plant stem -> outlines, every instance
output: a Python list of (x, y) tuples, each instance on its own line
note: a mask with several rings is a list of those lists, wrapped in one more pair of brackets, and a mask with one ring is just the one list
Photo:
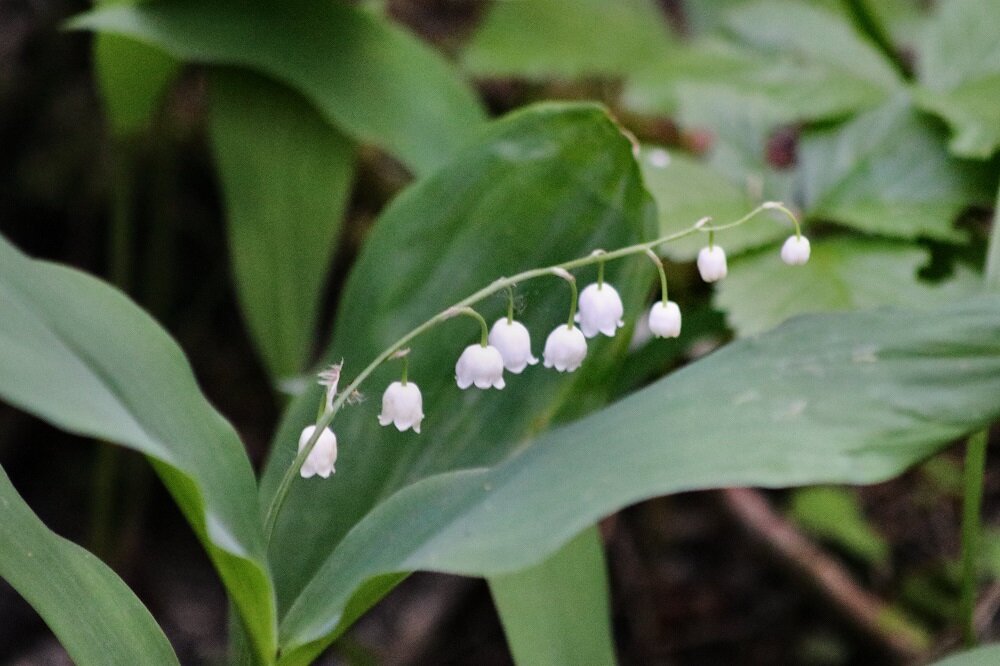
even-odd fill
[[(962, 539), (962, 569), (960, 614), (965, 644), (971, 648), (977, 642), (973, 620), (981, 527), (981, 508), (988, 438), (989, 430), (985, 429), (970, 436), (967, 443), (964, 476), (964, 489), (961, 533)], [(984, 272), (984, 288), (988, 291), (1000, 290), (1000, 184), (998, 189)]]
[(972, 647), (977, 643), (973, 618), (978, 565), (980, 535), (981, 507), (986, 457), (987, 431), (979, 431), (970, 436), (967, 443), (964, 476), (964, 488), (962, 526), (962, 552), (961, 611), (963, 639), (967, 647)]
[[(709, 218), (703, 218), (688, 228), (650, 241), (621, 248), (612, 251), (596, 253), (551, 266), (527, 270), (510, 277), (500, 278), (435, 315), (407, 333), (377, 355), (336, 398), (317, 420), (313, 434), (298, 453), (282, 478), (269, 505), (265, 518), (264, 531), (266, 543), (270, 543), (278, 516), (292, 484), (302, 465), (308, 457), (324, 429), (329, 426), (345, 402), (382, 363), (412, 340), (444, 321), (467, 309), (474, 312), (470, 307), (502, 290), (510, 288), (521, 282), (570, 270), (646, 252), (661, 245), (701, 232), (732, 228), (741, 225), (763, 211), (775, 207), (770, 203), (759, 206), (738, 220), (723, 227), (713, 228), (704, 226)], [(574, 294), (569, 323), (572, 328), (577, 297), (574, 279), (573, 284)]]
[(646, 253), (656, 266), (658, 272), (661, 285), (661, 296), (663, 306), (666, 306), (668, 302), (668, 288), (667, 279), (662, 261), (658, 255), (650, 249)]

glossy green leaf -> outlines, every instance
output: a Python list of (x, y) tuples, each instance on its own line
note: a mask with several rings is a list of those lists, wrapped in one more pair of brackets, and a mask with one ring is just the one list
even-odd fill
[(930, 260), (927, 252), (919, 247), (882, 240), (837, 237), (828, 239), (813, 239), (810, 261), (802, 266), (788, 266), (781, 261), (778, 247), (730, 262), (729, 276), (718, 284), (714, 305), (726, 311), (729, 324), (741, 335), (750, 335), (768, 329), (797, 314), (858, 309), (883, 305), (903, 305), (916, 308), (931, 307), (977, 291), (981, 281), (967, 269), (959, 268), (953, 277), (939, 284), (921, 282), (916, 274)]
[[(396, 198), (373, 227), (342, 294), (328, 360), (344, 360), (344, 379), (352, 377), (382, 350), (416, 325), (500, 276), (589, 254), (593, 249), (625, 246), (655, 232), (654, 206), (645, 191), (628, 141), (599, 106), (550, 104), (533, 107), (496, 122), (484, 136), (433, 177), (420, 181)], [(612, 369), (624, 353), (628, 335), (592, 340), (585, 368), (568, 375), (533, 366), (518, 375), (508, 374), (504, 391), (458, 390), (454, 376), (455, 363), (463, 348), (479, 339), (478, 325), (465, 317), (446, 322), (412, 343), (408, 377), (422, 389), (425, 417), (420, 435), (377, 425), (382, 390), (401, 373), (399, 362), (383, 365), (362, 389), (367, 400), (340, 413), (334, 425), (340, 448), (336, 477), (329, 481), (296, 479), (278, 523), (271, 551), (280, 607), (287, 608), (341, 539), (372, 507), (399, 488), (441, 471), (494, 464), (522, 446), (530, 434), (546, 428), (562, 407), (580, 396), (574, 385), (588, 381), (588, 374)], [(517, 316), (530, 330), (537, 356), (549, 332), (566, 319), (570, 290), (558, 277), (543, 278), (517, 286), (517, 297), (524, 310)], [(261, 495), (268, 500), (291, 460), (301, 427), (314, 420), (321, 393), (315, 386), (293, 404), (281, 426), (262, 484)], [(647, 259), (610, 263), (606, 278), (619, 289), (631, 317), (641, 308), (653, 271)], [(491, 324), (506, 311), (506, 296), (500, 293), (477, 308)], [(596, 267), (578, 273), (582, 285), (596, 278)], [(413, 511), (415, 521), (425, 520), (433, 506)]]
[(1000, 22), (1000, 8), (994, 0), (951, 0), (939, 4), (935, 20), (931, 21), (925, 35), (922, 56), (918, 62), (921, 87), (916, 93), (916, 100), (927, 109), (941, 115), (956, 133), (949, 146), (956, 154), (967, 157), (988, 158), (1000, 147), (1000, 39), (997, 34), (997, 26)]
[(564, 0), (532, 0), (528, 2), (494, 2), (462, 56), (462, 64), (467, 71), (477, 76), (519, 76), (531, 78), (563, 77), (568, 78), (599, 74), (627, 74), (640, 63), (664, 58), (671, 42), (665, 16), (651, 0), (621, 0), (611, 3), (601, 0), (576, 0), (570, 5)]
[(820, 538), (833, 542), (846, 551), (874, 565), (880, 565), (888, 562), (890, 547), (888, 540), (873, 529), (866, 520), (856, 494), (849, 489), (827, 486), (797, 489), (793, 494), (790, 513), (799, 525), (808, 532)]
[(246, 67), (273, 78), (299, 91), (326, 119), (360, 141), (375, 143), (395, 154), (419, 173), (427, 173), (442, 163), (482, 126), (484, 115), (474, 94), (439, 55), (405, 32), (364, 11), (345, 3), (314, 0), (254, 3), (251, 10), (240, 0), (220, 0), (208, 3), (191, 0), (162, 0), (135, 6), (117, 6), (97, 9), (75, 18), (70, 26), (126, 36), (166, 51), (179, 60)]
[(616, 660), (610, 626), (607, 571), (602, 542), (597, 528), (593, 527), (586, 530), (541, 563), (519, 572), (490, 578), (489, 585), (515, 662), (521, 666), (544, 665), (614, 664)]
[(125, 666), (136, 664), (179, 664), (168, 641), (144, 605), (115, 573), (91, 553), (50, 531), (32, 511), (15, 490), (5, 472), (0, 467), (0, 575), (41, 615), (75, 663), (81, 666), (113, 664)]
[(179, 347), (152, 319), (116, 290), (90, 276), (68, 268), (28, 258), (0, 237), (0, 398), (70, 432), (119, 443), (147, 455), (205, 547), (228, 590), (262, 658), (274, 654), (274, 603), (256, 501), (256, 486), (248, 458), (235, 431), (205, 400)]
[(230, 247), (240, 303), (259, 351), (274, 379), (285, 378), (301, 371), (311, 353), (324, 282), (330, 266), (354, 174), (354, 146), (327, 122), (299, 95), (282, 86), (245, 72), (223, 70), (213, 72), (210, 81), (211, 118), (210, 131), (227, 211)]
[[(677, 151), (668, 151), (662, 148), (648, 147), (643, 150), (640, 160), (645, 184), (657, 204), (661, 234), (666, 235), (684, 230), (703, 217), (709, 216), (718, 224), (734, 221), (750, 212), (758, 203), (745, 188), (738, 187), (707, 164)], [(765, 218), (734, 228), (718, 238), (730, 255), (764, 245), (788, 235), (790, 224), (786, 218), (775, 218), (776, 222), (770, 222)], [(663, 255), (677, 261), (692, 261), (707, 241), (705, 234), (698, 234), (661, 246), (660, 251)]]
[[(97, 82), (112, 129), (122, 135), (134, 133), (146, 128), (159, 105), (167, 89), (179, 72), (180, 64), (158, 49), (116, 35), (98, 35), (94, 41), (94, 69)], [(94, 5), (105, 6), (120, 4), (134, 4), (133, 0), (98, 0)]]
[(1000, 660), (1000, 644), (991, 644), (982, 646), (969, 650), (957, 653), (938, 661), (934, 662), (933, 666), (995, 666)]
[(737, 341), (601, 411), (528, 441), (509, 457), (489, 467), (440, 473), (397, 491), (361, 521), (339, 545), (284, 618), (280, 632), (286, 663), (303, 663), (329, 640), (353, 591), (366, 579), (389, 572), (419, 569), (490, 576), (523, 568), (544, 559), (587, 525), (616, 509), (652, 496), (696, 489), (736, 486), (778, 487), (826, 483), (863, 484), (894, 476), (948, 442), (1000, 417), (1000, 296), (987, 295), (958, 300), (934, 311), (891, 309), (800, 317), (769, 333)]
[(959, 211), (973, 203), (991, 201), (992, 182), (979, 165), (952, 159), (947, 155), (943, 136), (929, 119), (918, 115), (904, 98), (898, 98), (882, 107), (857, 117), (845, 125), (808, 133), (802, 140), (800, 150), (803, 195), (810, 215), (832, 219), (866, 232), (905, 238), (924, 236), (945, 240), (955, 240), (964, 237), (953, 229), (953, 222)]

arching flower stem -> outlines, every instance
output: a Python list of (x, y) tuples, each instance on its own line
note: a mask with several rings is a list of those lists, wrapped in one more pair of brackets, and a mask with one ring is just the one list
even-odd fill
[(650, 258), (656, 267), (659, 275), (661, 286), (662, 302), (665, 307), (668, 302), (668, 290), (667, 279), (661, 258), (651, 249), (646, 248), (646, 255)]
[[(714, 232), (732, 228), (743, 224), (764, 210), (777, 209), (792, 214), (778, 202), (766, 202), (738, 220), (723, 226), (715, 227), (705, 226), (711, 218), (703, 218), (688, 228), (653, 240), (624, 247), (614, 250), (592, 254), (555, 265), (527, 270), (512, 276), (500, 278), (425, 321), (404, 335), (377, 355), (332, 402), (316, 421), (316, 429), (304, 447), (299, 451), (282, 478), (269, 505), (265, 518), (264, 534), (267, 544), (271, 541), (279, 513), (285, 501), (292, 483), (317, 442), (322, 431), (329, 426), (346, 401), (380, 365), (415, 338), (454, 316), (457, 311), (465, 309), (475, 312), (471, 306), (501, 291), (528, 280), (553, 274), (556, 270), (566, 271), (647, 252), (661, 245), (704, 231)], [(567, 327), (572, 328), (577, 299), (573, 280), (574, 297)], [(488, 336), (488, 328), (482, 319), (484, 346)]]

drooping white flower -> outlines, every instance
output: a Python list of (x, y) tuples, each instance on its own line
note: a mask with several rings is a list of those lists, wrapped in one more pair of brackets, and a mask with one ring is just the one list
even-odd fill
[(809, 240), (804, 236), (791, 235), (784, 243), (781, 249), (780, 255), (783, 261), (789, 265), (803, 265), (809, 260), (811, 248)]
[(662, 301), (657, 301), (650, 310), (648, 323), (650, 331), (657, 337), (666, 338), (674, 338), (680, 336), (681, 326), (681, 313), (677, 304), (672, 301), (668, 301), (665, 306)]
[(618, 328), (625, 326), (622, 318), (624, 310), (621, 298), (616, 290), (608, 283), (600, 284), (594, 283), (587, 286), (579, 295), (579, 307), (575, 319), (580, 325), (583, 335), (590, 339), (600, 333), (612, 337)]
[(420, 426), (424, 416), (422, 408), (422, 395), (417, 385), (412, 382), (402, 383), (397, 381), (391, 383), (384, 393), (382, 401), (382, 411), (378, 418), (380, 425), (385, 426), (393, 423), (400, 432), (412, 428), (416, 433), (420, 434)]
[[(308, 478), (318, 475), (325, 479), (335, 472), (334, 464), (337, 458), (337, 439), (334, 433), (328, 428), (324, 428), (317, 441), (300, 470), (302, 478)], [(303, 429), (299, 441), (298, 450), (301, 451), (306, 445), (315, 431), (315, 425), (310, 425)]]
[(489, 333), (488, 340), (489, 344), (496, 348), (502, 356), (504, 367), (512, 373), (519, 374), (529, 365), (537, 365), (538, 359), (531, 354), (530, 335), (526, 327), (516, 320), (509, 321), (504, 317), (495, 322)]
[(699, 253), (697, 259), (697, 266), (700, 274), (703, 280), (710, 283), (723, 279), (727, 274), (727, 265), (725, 251), (717, 245), (713, 245), (702, 248)]
[(477, 388), (484, 389), (492, 387), (503, 390), (505, 383), (503, 377), (504, 364), (502, 355), (496, 347), (491, 345), (483, 346), (477, 343), (468, 346), (461, 355), (456, 364), (456, 381), (459, 388), (464, 389), (468, 388), (474, 384)]
[(572, 372), (580, 366), (587, 352), (587, 346), (586, 339), (579, 328), (561, 324), (548, 335), (543, 354), (544, 360), (543, 365), (547, 368), (553, 367), (560, 372)]

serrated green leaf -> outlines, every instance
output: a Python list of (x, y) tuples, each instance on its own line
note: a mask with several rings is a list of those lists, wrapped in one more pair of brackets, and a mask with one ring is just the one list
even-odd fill
[[(660, 224), (660, 235), (666, 235), (684, 230), (703, 217), (710, 216), (717, 225), (736, 220), (750, 212), (758, 203), (745, 188), (739, 188), (705, 163), (679, 152), (653, 147), (645, 147), (639, 160), (647, 189), (656, 201)], [(784, 218), (778, 222), (760, 220), (734, 228), (718, 238), (728, 253), (733, 254), (765, 245), (787, 235), (791, 224)], [(692, 261), (708, 240), (704, 234), (683, 238), (660, 247), (659, 251), (665, 256), (677, 261)]]
[(179, 664), (178, 660), (164, 634), (143, 604), (114, 572), (91, 553), (50, 531), (32, 511), (12, 486), (4, 470), (0, 469), (0, 574), (43, 618), (75, 663), (81, 666), (114, 664), (124, 666), (136, 664)]
[(230, 70), (213, 71), (210, 81), (210, 133), (227, 211), (230, 248), (241, 306), (266, 367), (276, 381), (302, 371), (311, 351), (325, 278), (329, 270), (354, 174), (354, 146), (293, 91), (249, 73)]
[(342, 541), (282, 621), (281, 632), (286, 664), (298, 664), (319, 651), (335, 630), (344, 607), (361, 581), (387, 572), (423, 569), (473, 575), (494, 575), (534, 564), (553, 552), (586, 525), (623, 506), (655, 495), (705, 488), (739, 486), (779, 487), (825, 483), (856, 484), (876, 482), (897, 474), (950, 441), (1000, 416), (1000, 296), (985, 295), (958, 300), (933, 312), (892, 309), (801, 317), (765, 335), (735, 342), (595, 414), (538, 437), (501, 462), (486, 468), (445, 472), (409, 485), (384, 501)]
[(809, 216), (832, 219), (865, 232), (910, 239), (920, 236), (955, 241), (965, 237), (952, 227), (959, 211), (971, 204), (990, 201), (992, 184), (986, 171), (978, 165), (949, 158), (945, 149), (944, 139), (931, 121), (914, 111), (904, 96), (858, 117), (843, 125), (811, 132), (804, 136), (799, 149), (803, 196)]
[(590, 527), (543, 562), (523, 571), (491, 578), (489, 584), (515, 662), (521, 666), (544, 665), (615, 664), (616, 660), (610, 625), (609, 592), (603, 547), (598, 529)]
[(890, 241), (837, 237), (813, 240), (810, 261), (802, 266), (789, 266), (780, 261), (778, 248), (731, 261), (729, 276), (718, 285), (714, 305), (726, 311), (729, 324), (741, 335), (751, 335), (770, 328), (795, 315), (829, 311), (843, 311), (885, 305), (903, 305), (916, 308), (931, 307), (977, 291), (980, 286), (980, 279), (967, 269), (959, 268), (953, 277), (940, 284), (928, 284), (919, 280), (917, 273), (930, 259), (922, 248)]
[[(640, 112), (669, 113), (686, 106), (688, 96), (699, 93), (701, 85), (722, 86), (729, 94), (738, 96), (737, 105), (752, 104), (765, 109), (773, 124), (834, 118), (878, 105), (902, 85), (894, 70), (874, 47), (856, 33), (840, 14), (801, 2), (769, 1), (738, 5), (725, 13), (723, 39), (718, 35), (707, 37), (671, 51), (669, 58), (637, 63), (623, 93), (624, 104)], [(696, 85), (694, 92), (685, 89)]]
[(256, 487), (251, 466), (236, 432), (205, 400), (179, 347), (152, 319), (119, 292), (89, 275), (64, 267), (27, 258), (0, 236), (0, 398), (70, 432), (118, 443), (147, 455), (209, 554), (252, 637), (259, 657), (266, 662), (275, 652), (275, 623), (274, 602), (256, 500)]
[(238, 0), (218, 0), (207, 4), (196, 0), (162, 0), (134, 6), (103, 7), (81, 15), (69, 23), (72, 27), (125, 36), (162, 49), (178, 59), (209, 64), (242, 66), (281, 81), (307, 98), (327, 120), (360, 141), (372, 142), (394, 153), (418, 173), (431, 172), (481, 128), (485, 116), (474, 94), (440, 56), (405, 32), (364, 11), (344, 3), (315, 0), (291, 0), (279, 3), (254, 3), (251, 9)]
[(959, 156), (986, 159), (1000, 147), (1000, 39), (997, 34), (997, 26), (1000, 22), (1000, 7), (992, 0), (951, 0), (938, 5), (935, 20), (930, 22), (924, 37), (922, 54), (918, 64), (919, 80), (923, 87), (915, 92), (917, 102), (927, 109), (942, 116), (956, 133), (949, 146)]
[(672, 40), (664, 14), (649, 0), (621, 0), (611, 3), (600, 0), (532, 0), (528, 2), (495, 2), (462, 55), (463, 68), (476, 76), (521, 76), (529, 78), (574, 77), (599, 74), (616, 75), (630, 72), (637, 64), (664, 56)]
[[(654, 232), (655, 214), (626, 138), (603, 110), (593, 105), (553, 104), (531, 107), (494, 123), (489, 132), (433, 177), (418, 182), (394, 201), (374, 226), (343, 292), (328, 360), (345, 360), (344, 375), (350, 378), (393, 341), (424, 320), (500, 276), (589, 254), (593, 249), (624, 246)], [(278, 584), (280, 607), (287, 608), (345, 534), (388, 494), (421, 478), (447, 470), (491, 465), (520, 447), (529, 434), (545, 428), (562, 406), (575, 398), (574, 384), (586, 380), (586, 372), (602, 372), (621, 359), (629, 336), (591, 341), (586, 366), (572, 376), (531, 366), (520, 375), (507, 374), (507, 387), (501, 391), (458, 390), (454, 377), (455, 363), (463, 348), (479, 339), (476, 324), (461, 317), (436, 328), (412, 344), (408, 376), (423, 392), (425, 418), (420, 435), (377, 426), (377, 416), (382, 388), (399, 376), (398, 362), (380, 368), (363, 389), (368, 400), (341, 413), (334, 425), (341, 446), (336, 476), (329, 482), (295, 480), (275, 531), (271, 557)], [(517, 294), (524, 307), (518, 317), (531, 331), (537, 356), (548, 333), (565, 320), (570, 292), (565, 283), (553, 276), (518, 285)], [(262, 484), (261, 496), (267, 501), (292, 458), (300, 429), (314, 419), (321, 392), (315, 386), (293, 404), (281, 425)], [(629, 314), (638, 314), (652, 273), (647, 259), (609, 264), (606, 278), (619, 289)], [(505, 296), (501, 294), (478, 307), (490, 323), (506, 312)], [(596, 278), (596, 268), (578, 271), (581, 286)], [(414, 512), (414, 520), (422, 521), (432, 506)]]
[(872, 528), (865, 519), (857, 496), (848, 489), (826, 486), (797, 489), (793, 492), (790, 513), (797, 523), (814, 536), (831, 541), (852, 554), (874, 565), (886, 564), (890, 553), (890, 546), (888, 540)]

